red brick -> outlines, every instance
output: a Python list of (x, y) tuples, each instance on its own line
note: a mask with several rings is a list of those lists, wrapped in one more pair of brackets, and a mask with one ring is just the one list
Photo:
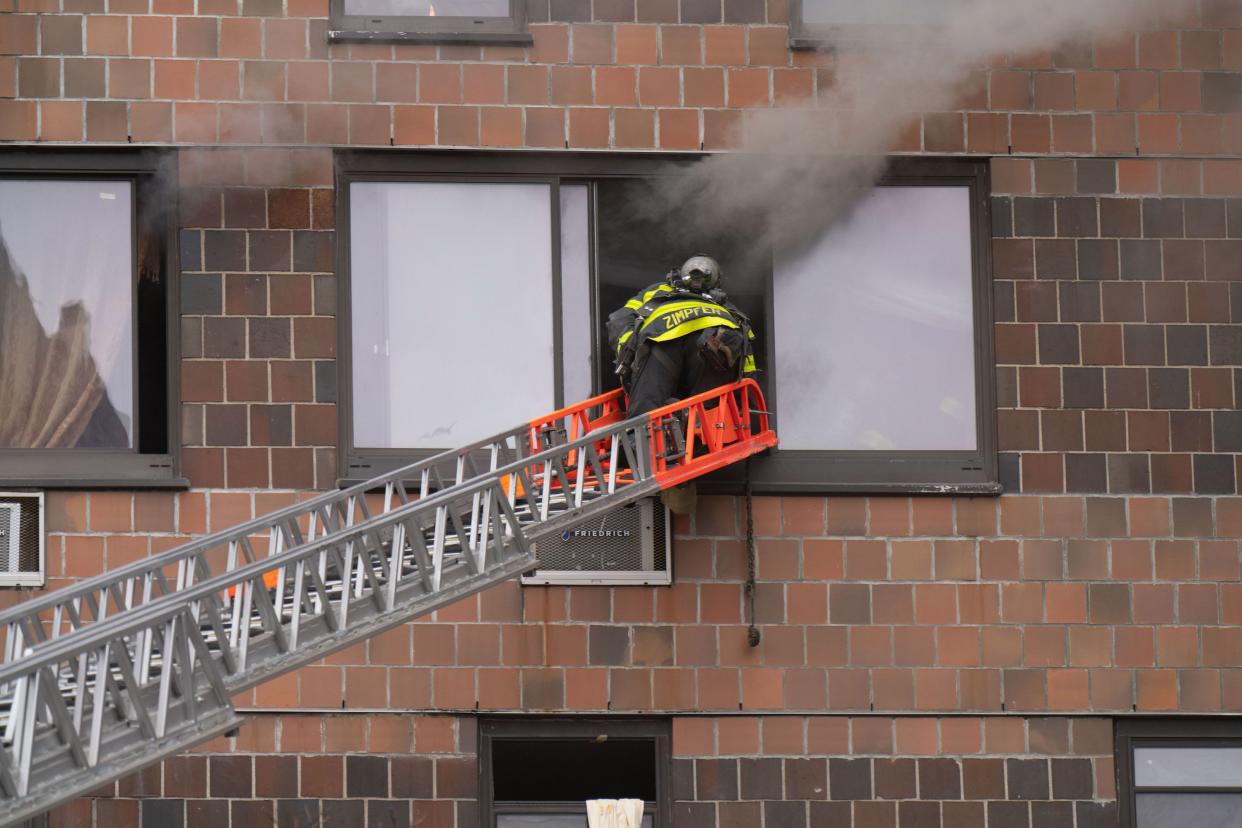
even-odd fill
[(86, 17), (86, 50), (88, 54), (107, 55), (124, 55), (129, 53), (129, 33), (128, 18), (123, 16), (93, 14)]
[(655, 64), (658, 59), (658, 27), (651, 25), (620, 25), (615, 28), (616, 51), (616, 63), (621, 64)]
[(704, 63), (714, 65), (736, 66), (745, 64), (745, 42), (746, 28), (742, 26), (711, 26), (703, 28), (704, 46)]
[(698, 149), (700, 142), (698, 112), (692, 109), (660, 109), (660, 144), (662, 149)]

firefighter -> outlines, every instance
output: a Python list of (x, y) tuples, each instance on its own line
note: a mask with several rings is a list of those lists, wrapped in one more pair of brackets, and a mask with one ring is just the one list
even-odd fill
[(667, 275), (665, 281), (649, 286), (608, 317), (607, 330), (615, 355), (617, 371), (629, 397), (629, 417), (644, 413), (673, 401), (722, 385), (756, 370), (751, 345), (754, 335), (748, 318), (730, 302), (720, 286), (721, 268), (713, 258), (697, 254)]

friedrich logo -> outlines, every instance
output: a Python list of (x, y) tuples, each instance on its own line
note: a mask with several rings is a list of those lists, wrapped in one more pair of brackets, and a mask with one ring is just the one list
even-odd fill
[(603, 539), (626, 538), (632, 537), (633, 533), (632, 530), (624, 529), (616, 530), (594, 529), (578, 529), (563, 531), (561, 537), (564, 542), (572, 540), (588, 538), (591, 539)]

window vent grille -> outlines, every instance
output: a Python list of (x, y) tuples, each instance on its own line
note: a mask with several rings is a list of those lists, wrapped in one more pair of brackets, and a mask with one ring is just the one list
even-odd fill
[(672, 580), (671, 551), (671, 518), (666, 507), (655, 499), (645, 499), (564, 531), (560, 536), (539, 541), (535, 552), (544, 566), (521, 579), (524, 584), (668, 585)]
[(0, 493), (0, 586), (43, 586), (45, 579), (44, 499), (42, 493)]

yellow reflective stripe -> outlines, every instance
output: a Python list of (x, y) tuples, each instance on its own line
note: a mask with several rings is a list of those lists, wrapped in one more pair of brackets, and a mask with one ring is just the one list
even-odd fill
[(628, 340), (633, 334), (633, 329), (626, 331), (622, 333), (618, 340), (616, 348), (619, 353), (621, 348)]
[(748, 330), (748, 338), (751, 340), (756, 339), (755, 334), (753, 330)]
[(736, 327), (734, 324), (723, 318), (711, 316), (699, 317), (676, 326), (659, 334), (650, 337), (650, 341), (665, 341), (683, 336), (696, 331), (711, 327)]
[(743, 373), (749, 373), (757, 371), (754, 355), (748, 355), (745, 359), (743, 365)]
[(694, 309), (701, 309), (705, 315), (725, 320), (726, 324), (730, 327), (737, 328), (738, 326), (732, 319), (728, 311), (713, 303), (694, 300), (685, 300), (687, 301), (674, 302), (661, 306), (644, 321), (640, 330), (644, 330), (655, 321), (663, 319), (667, 315)]
[(629, 300), (625, 304), (626, 308), (632, 310), (638, 310), (647, 302), (651, 300), (657, 293), (670, 292), (674, 289), (668, 285), (660, 285), (644, 293), (640, 296), (642, 297), (637, 296)]

